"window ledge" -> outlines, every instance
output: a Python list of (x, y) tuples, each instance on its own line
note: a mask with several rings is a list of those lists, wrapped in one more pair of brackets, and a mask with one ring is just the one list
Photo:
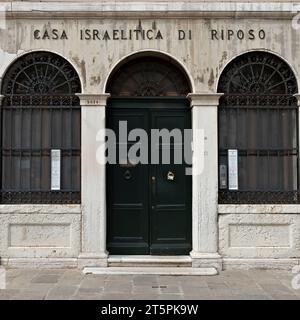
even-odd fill
[(0, 204), (0, 214), (34, 214), (32, 213), (39, 214), (81, 214), (81, 205), (79, 204), (20, 204), (15, 205), (7, 204)]
[(300, 214), (300, 204), (238, 204), (240, 205), (232, 204), (221, 204), (223, 205), (218, 205), (218, 213), (221, 214), (277, 214), (275, 213), (282, 214), (282, 213), (289, 214)]

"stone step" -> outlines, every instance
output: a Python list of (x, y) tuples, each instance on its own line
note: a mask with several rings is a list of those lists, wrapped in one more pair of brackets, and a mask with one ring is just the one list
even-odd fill
[(219, 274), (215, 268), (203, 268), (181, 267), (87, 267), (83, 269), (83, 273), (86, 274), (109, 275), (173, 275), (177, 276), (181, 275), (210, 276)]
[(146, 255), (134, 256), (114, 255), (108, 257), (108, 266), (111, 267), (153, 267), (151, 266), (160, 267), (192, 267), (192, 260), (190, 256), (152, 256)]

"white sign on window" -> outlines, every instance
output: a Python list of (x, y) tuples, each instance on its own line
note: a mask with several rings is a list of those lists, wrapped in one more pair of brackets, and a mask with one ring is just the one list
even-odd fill
[(52, 149), (51, 152), (51, 190), (60, 190), (61, 186), (60, 187), (61, 177), (61, 150), (57, 149)]
[(228, 152), (228, 186), (229, 190), (238, 190), (238, 150), (234, 149), (229, 149)]

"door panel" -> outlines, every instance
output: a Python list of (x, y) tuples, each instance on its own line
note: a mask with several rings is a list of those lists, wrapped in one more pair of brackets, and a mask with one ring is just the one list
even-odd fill
[[(149, 199), (147, 191), (144, 190), (144, 185), (147, 189), (148, 183), (148, 166), (143, 164), (131, 165), (128, 160), (125, 164), (111, 164), (107, 165), (107, 182), (108, 242), (107, 244), (108, 250), (111, 254), (149, 254), (149, 232), (148, 217)], [(122, 110), (110, 109), (108, 112), (108, 120), (107, 127), (114, 130), (119, 142), (119, 121), (127, 121), (128, 127), (128, 131), (135, 128), (142, 128), (148, 131), (148, 112), (144, 110)], [(119, 143), (116, 143), (116, 149), (117, 159), (119, 159)], [(127, 149), (133, 144), (128, 143)]]
[[(186, 165), (174, 163), (174, 151), (182, 147), (183, 142), (175, 143), (171, 141), (170, 164), (162, 164), (162, 149), (167, 147), (161, 141), (156, 146), (160, 152), (159, 164), (143, 164), (132, 165), (128, 163), (123, 164), (107, 165), (107, 217), (108, 227), (107, 246), (110, 254), (161, 254), (165, 255), (188, 254), (191, 249), (191, 177), (185, 174)], [(150, 154), (151, 137), (150, 128), (161, 129), (165, 128), (171, 130), (178, 127), (181, 131), (191, 127), (190, 112), (187, 108), (175, 106), (161, 101), (153, 104), (144, 102), (130, 104), (126, 100), (126, 104), (118, 103), (117, 107), (107, 108), (107, 127), (118, 133), (119, 121), (128, 121), (128, 131), (135, 128), (145, 129), (148, 133), (149, 156)], [(168, 172), (174, 173), (174, 180), (168, 180)], [(181, 156), (185, 157), (181, 148)], [(119, 143), (115, 146), (118, 150)], [(131, 148), (129, 142), (127, 148)]]
[[(191, 249), (191, 177), (187, 175), (185, 171), (186, 167), (184, 164), (177, 164), (174, 160), (174, 152), (178, 152), (184, 162), (184, 154), (183, 141), (170, 139), (170, 147), (167, 147), (162, 140), (159, 141), (160, 159), (160, 163), (156, 165), (151, 165), (151, 175), (155, 178), (152, 183), (151, 213), (150, 217), (151, 223), (151, 239), (150, 254), (188, 254)], [(189, 111), (185, 109), (180, 110), (153, 111), (151, 119), (151, 128), (160, 129), (166, 128), (170, 130), (177, 128), (181, 130), (183, 138), (183, 130), (190, 127), (189, 116)], [(170, 164), (163, 164), (162, 152), (164, 148), (166, 152), (170, 152)], [(168, 178), (168, 173), (174, 175), (173, 181)]]

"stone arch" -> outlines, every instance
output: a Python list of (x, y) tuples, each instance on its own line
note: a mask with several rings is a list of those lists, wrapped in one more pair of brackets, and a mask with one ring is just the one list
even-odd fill
[(190, 78), (182, 65), (171, 57), (167, 55), (153, 51), (145, 51), (133, 54), (132, 54), (118, 62), (111, 72), (106, 82), (105, 91), (108, 92), (113, 96), (184, 96), (193, 91), (193, 87)]

